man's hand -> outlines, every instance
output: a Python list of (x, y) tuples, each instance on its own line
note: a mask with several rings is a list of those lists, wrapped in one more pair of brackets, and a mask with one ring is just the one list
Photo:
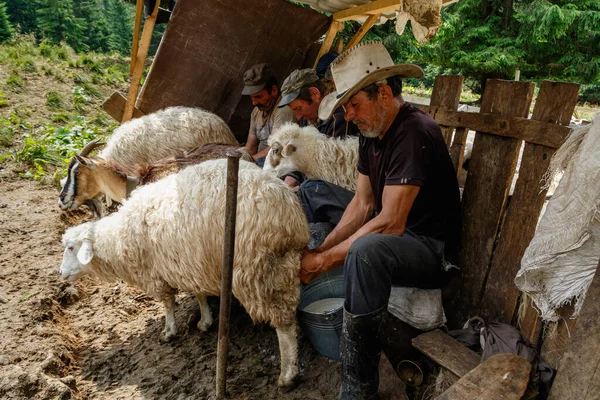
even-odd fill
[(312, 280), (322, 273), (321, 269), (323, 265), (323, 255), (320, 253), (318, 253), (304, 249), (303, 252), (303, 256), (301, 262), (301, 268), (299, 272), (299, 276), (301, 280), (301, 282), (305, 285), (309, 284)]

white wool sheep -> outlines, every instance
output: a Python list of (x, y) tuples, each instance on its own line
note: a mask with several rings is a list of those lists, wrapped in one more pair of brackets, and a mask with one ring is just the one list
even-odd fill
[(265, 160), (264, 169), (274, 171), (280, 177), (292, 171), (301, 171), (310, 179), (319, 179), (333, 183), (355, 192), (358, 176), (357, 166), (358, 160), (358, 137), (349, 137), (345, 139), (327, 137), (320, 133), (314, 126), (300, 127), (295, 124), (290, 123), (283, 126), (269, 137), (268, 143), (271, 148)]
[[(166, 315), (164, 334), (167, 341), (176, 334), (174, 311), (176, 289), (196, 294), (203, 314), (198, 328), (205, 331), (212, 321), (204, 296), (220, 294), (221, 269), (225, 212), (226, 172), (226, 160), (220, 159), (191, 166), (175, 174), (137, 189), (117, 212), (99, 220), (70, 228), (63, 235), (65, 250), (60, 271), (62, 277), (72, 280), (88, 272), (106, 281), (121, 279), (144, 290), (164, 303)], [(280, 386), (291, 385), (298, 372), (295, 312), (299, 299), (299, 272), (302, 250), (309, 242), (309, 229), (297, 197), (280, 179), (248, 162), (240, 161), (233, 283), (233, 294), (245, 308), (254, 321), (266, 321), (276, 328), (280, 346), (281, 362)]]
[(97, 155), (101, 158), (118, 162), (126, 166), (132, 167), (137, 164), (149, 164), (207, 143), (239, 144), (225, 122), (217, 115), (199, 108), (181, 107), (171, 107), (134, 119), (119, 126), (108, 139), (106, 147)]

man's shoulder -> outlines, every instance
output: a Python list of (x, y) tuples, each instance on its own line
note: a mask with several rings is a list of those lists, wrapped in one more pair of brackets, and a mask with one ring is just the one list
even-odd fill
[(284, 107), (280, 107), (282, 108), (276, 107), (274, 110), (274, 116), (278, 118), (291, 121), (294, 120), (294, 115), (290, 107), (286, 106)]

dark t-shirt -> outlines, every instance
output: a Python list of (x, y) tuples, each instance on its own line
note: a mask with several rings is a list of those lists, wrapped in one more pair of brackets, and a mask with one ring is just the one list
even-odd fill
[(432, 118), (409, 104), (404, 104), (383, 139), (360, 136), (358, 172), (369, 177), (374, 196), (376, 214), (381, 211), (384, 185), (413, 185), (421, 187), (408, 216), (406, 228), (418, 235), (425, 236), (444, 241), (446, 245), (446, 256), (448, 261), (455, 262), (460, 232), (460, 198), (456, 174), (439, 126)]
[[(318, 121), (317, 128), (321, 133), (327, 136), (337, 138), (344, 138), (348, 136), (359, 136), (359, 130), (357, 126), (349, 121), (345, 121), (345, 112), (342, 107), (339, 107), (327, 121)], [(310, 122), (303, 119), (301, 119), (298, 124), (303, 127), (310, 125)]]

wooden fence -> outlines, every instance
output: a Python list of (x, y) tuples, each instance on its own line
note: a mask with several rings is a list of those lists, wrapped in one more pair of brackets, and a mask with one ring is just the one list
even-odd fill
[[(470, 317), (477, 315), (488, 321), (497, 321), (516, 324), (516, 316), (521, 296), (514, 283), (525, 250), (533, 236), (546, 194), (540, 187), (540, 182), (548, 167), (551, 157), (569, 132), (569, 123), (578, 98), (579, 84), (547, 81), (542, 82), (530, 119), (528, 117), (535, 87), (535, 83), (497, 80), (488, 80), (482, 99), (480, 113), (461, 112), (457, 111), (463, 80), (461, 76), (437, 76), (429, 106), (416, 105), (433, 117), (440, 125), (457, 171), (461, 169), (468, 130), (476, 131), (469, 168), (462, 199), (463, 206), (462, 239), (460, 262), (463, 277), (461, 290), (449, 306), (447, 312), (450, 326), (456, 328)], [(568, 343), (568, 336), (561, 330), (556, 337), (541, 344), (541, 324), (537, 312), (527, 304), (526, 314), (520, 328), (526, 337), (542, 348), (542, 356), (556, 368)], [(510, 197), (509, 192), (515, 173), (520, 150), (524, 146), (514, 193)]]

